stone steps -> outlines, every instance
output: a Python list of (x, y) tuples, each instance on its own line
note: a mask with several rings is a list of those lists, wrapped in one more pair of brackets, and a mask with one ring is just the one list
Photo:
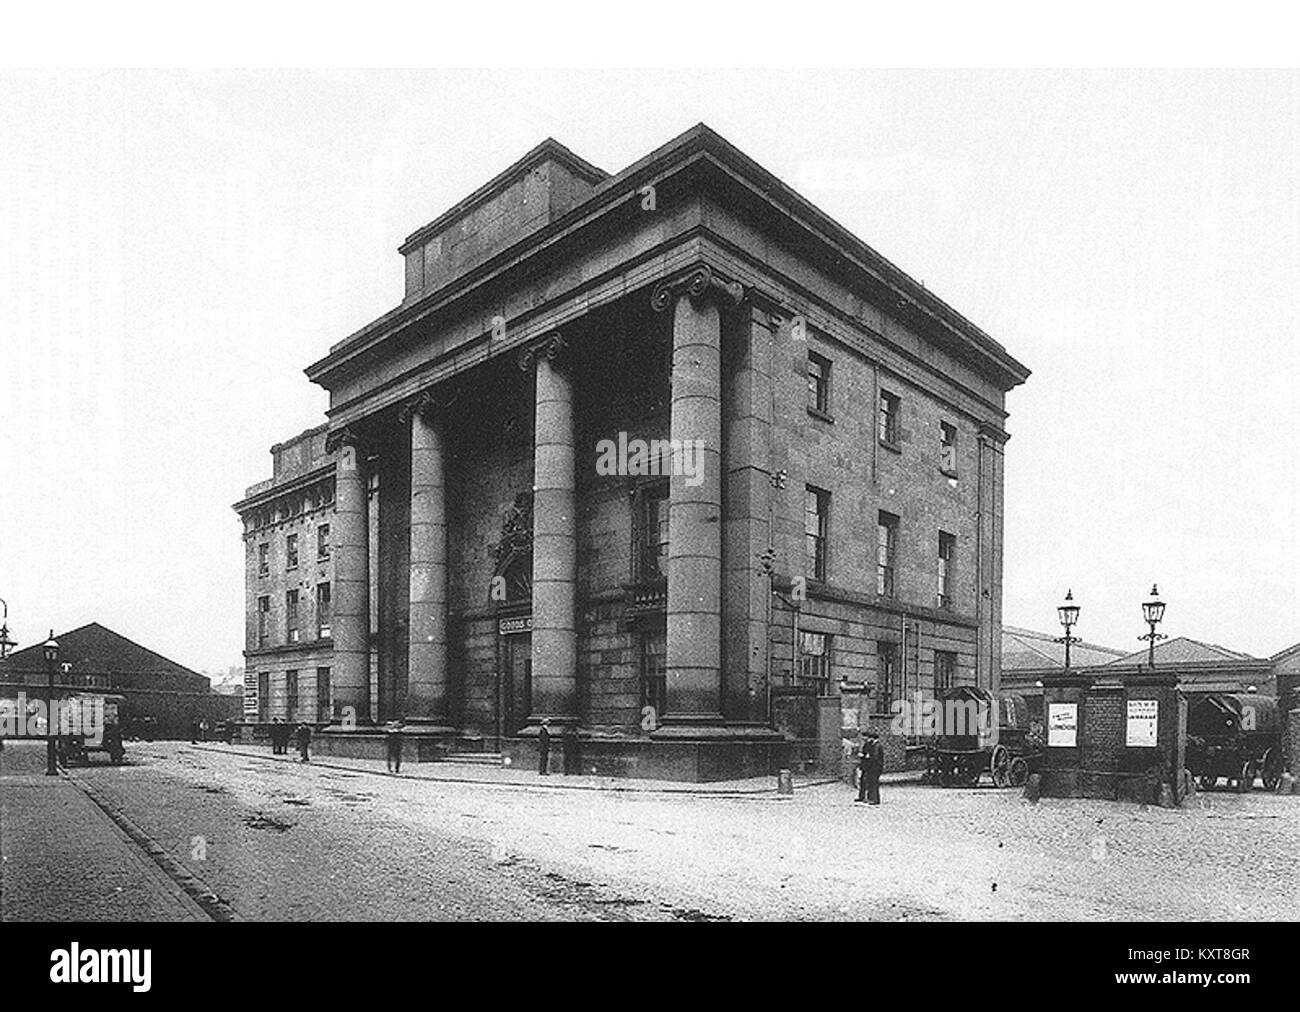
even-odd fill
[(503, 758), (501, 753), (493, 752), (449, 752), (440, 761), (446, 763), (455, 763), (464, 765), (503, 766)]

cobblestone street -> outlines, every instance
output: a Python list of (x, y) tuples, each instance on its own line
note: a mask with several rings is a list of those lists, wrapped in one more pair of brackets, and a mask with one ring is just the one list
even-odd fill
[[(856, 806), (841, 783), (802, 787), (785, 799), (751, 781), (752, 794), (653, 790), (622, 781), (619, 790), (573, 789), (554, 776), (543, 786), (533, 773), (491, 782), (494, 769), (421, 765), (399, 778), (386, 775), (379, 764), (336, 759), (305, 765), (267, 753), (169, 743), (132, 743), (128, 765), (74, 770), (55, 796), (39, 773), (39, 746), (9, 744), (0, 759), (0, 850), (5, 855), (0, 911), (7, 920), (36, 917), (33, 896), (49, 881), (36, 873), (85, 863), (86, 835), (101, 835), (120, 849), (111, 863), (167, 891), (165, 876), (74, 784), (81, 784), (157, 844), (240, 919), (548, 919), (645, 920), (768, 919), (1293, 919), (1300, 910), (1300, 806), (1293, 797), (1202, 793), (1184, 812), (1092, 801), (1026, 803), (1014, 790), (932, 788), (887, 783), (882, 807)], [(192, 918), (197, 908), (184, 895), (150, 911), (128, 889), (113, 912), (86, 909), (66, 887), (54, 896), (57, 917)]]

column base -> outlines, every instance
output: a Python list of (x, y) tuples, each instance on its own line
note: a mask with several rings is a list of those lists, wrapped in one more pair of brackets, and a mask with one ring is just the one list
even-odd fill
[[(575, 748), (566, 755), (564, 734), (552, 729), (549, 757), (549, 773), (563, 775), (566, 770), (588, 776), (620, 777), (692, 783), (702, 783), (770, 776), (788, 765), (790, 748), (787, 738), (769, 728), (748, 726), (669, 727), (659, 729), (648, 736), (579, 729)], [(540, 760), (536, 728), (528, 728), (515, 737), (505, 739), (502, 748), (507, 766), (538, 773)]]
[[(346, 729), (328, 728), (312, 740), (311, 749), (313, 753), (325, 756), (382, 760), (387, 758), (388, 735), (382, 728), (371, 726), (362, 728)], [(459, 735), (455, 729), (446, 729), (447, 733), (433, 732), (405, 725), (402, 731), (402, 748), (403, 760), (409, 762), (433, 762), (443, 758), (451, 751)]]

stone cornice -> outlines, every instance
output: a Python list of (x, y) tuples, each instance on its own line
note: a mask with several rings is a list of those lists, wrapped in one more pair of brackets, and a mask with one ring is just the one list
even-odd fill
[(300, 491), (323, 479), (333, 476), (336, 468), (336, 464), (332, 461), (325, 465), (277, 485), (271, 486), (234, 504), (231, 508), (241, 514), (285, 495)]
[(987, 371), (1007, 387), (1023, 381), (1030, 372), (988, 335), (702, 123), (597, 186), (592, 195), (550, 224), (460, 277), (410, 303), (397, 307), (333, 346), (329, 354), (306, 369), (309, 378), (329, 388), (338, 370), (354, 368), (358, 358), (448, 303), (487, 283), (504, 282), (504, 275), (542, 254), (549, 258), (580, 256), (579, 234), (602, 220), (613, 225), (610, 214), (635, 215), (640, 201), (638, 188), (650, 182), (664, 192), (675, 186), (695, 193), (719, 184), (736, 195), (737, 212), (764, 222), (765, 229), (783, 231), (805, 243), (838, 275), (851, 274), (850, 287), (873, 291), (872, 300), (909, 327), (944, 333), (966, 352), (980, 371)]

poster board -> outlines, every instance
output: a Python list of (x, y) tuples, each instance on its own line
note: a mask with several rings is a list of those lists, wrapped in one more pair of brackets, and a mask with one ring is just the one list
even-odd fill
[(1074, 702), (1048, 703), (1047, 747), (1077, 747), (1078, 712), (1078, 704)]
[(1127, 703), (1126, 733), (1125, 744), (1129, 747), (1157, 747), (1158, 699), (1129, 699)]

